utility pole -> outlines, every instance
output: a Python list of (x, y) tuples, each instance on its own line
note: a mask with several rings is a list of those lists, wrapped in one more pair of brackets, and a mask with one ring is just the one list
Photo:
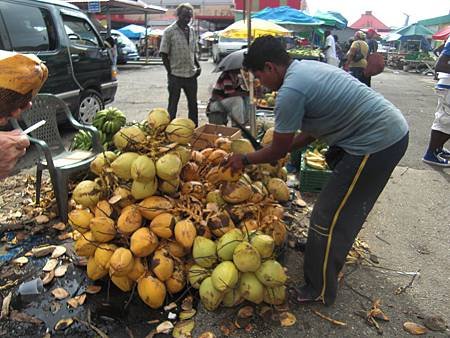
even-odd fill
[(405, 15), (405, 21), (404, 26), (408, 26), (409, 22), (410, 15), (406, 13), (403, 12), (402, 14)]

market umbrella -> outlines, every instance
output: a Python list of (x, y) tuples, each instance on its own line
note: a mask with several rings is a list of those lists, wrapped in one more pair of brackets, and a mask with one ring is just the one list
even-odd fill
[(394, 32), (395, 33), (401, 35), (402, 37), (411, 36), (429, 36), (433, 35), (433, 31), (432, 31), (426, 27), (418, 23), (415, 23), (399, 29)]
[(239, 50), (232, 53), (228, 55), (223, 59), (221, 61), (215, 68), (212, 72), (220, 72), (232, 70), (236, 70), (242, 68), (243, 61), (244, 57), (244, 55), (247, 51), (247, 47), (243, 49)]
[[(267, 35), (283, 36), (287, 36), (291, 35), (291, 32), (285, 28), (280, 26), (276, 24), (265, 20), (259, 19), (251, 19), (251, 26), (252, 38), (256, 38), (260, 36)], [(221, 36), (231, 38), (237, 38), (244, 39), (248, 37), (248, 28), (246, 20), (239, 20), (229, 26), (223, 30), (220, 34)]]
[(450, 26), (447, 26), (435, 33), (432, 37), (433, 40), (446, 40), (450, 35)]
[[(136, 24), (131, 24), (129, 25), (119, 29), (119, 31), (129, 38), (132, 39), (138, 39), (146, 33), (146, 29), (144, 26), (134, 25)], [(147, 29), (147, 32), (151, 30)]]
[(280, 25), (284, 25), (288, 24), (291, 25), (314, 26), (322, 25), (324, 22), (313, 17), (299, 10), (292, 8), (288, 6), (280, 6), (282, 7), (272, 8), (268, 7), (252, 15), (252, 19), (255, 18), (266, 20)]
[(339, 29), (343, 29), (347, 27), (348, 22), (340, 13), (328, 11), (327, 12), (317, 11), (315, 15), (313, 17), (324, 22), (324, 25), (332, 27)]

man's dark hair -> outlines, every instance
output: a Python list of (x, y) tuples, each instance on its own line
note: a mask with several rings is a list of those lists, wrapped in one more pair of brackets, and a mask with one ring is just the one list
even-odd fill
[(178, 5), (176, 9), (176, 16), (179, 17), (183, 9), (191, 10), (193, 13), (194, 9), (193, 6), (189, 3), (182, 3)]
[(271, 62), (278, 65), (288, 65), (290, 61), (290, 57), (280, 41), (280, 40), (272, 36), (267, 35), (255, 39), (248, 50), (244, 58), (243, 67), (251, 71), (260, 71), (264, 70), (265, 64), (267, 62)]
[(329, 30), (325, 30), (324, 34), (325, 36), (326, 37), (331, 34), (331, 31)]
[(338, 36), (337, 35), (333, 35), (335, 42), (338, 42)]

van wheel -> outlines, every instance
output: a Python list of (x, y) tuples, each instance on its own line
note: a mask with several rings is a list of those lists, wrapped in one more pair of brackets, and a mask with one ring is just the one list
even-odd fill
[(86, 124), (91, 124), (96, 113), (104, 108), (104, 103), (100, 95), (96, 90), (88, 89), (81, 94), (78, 112), (78, 122)]

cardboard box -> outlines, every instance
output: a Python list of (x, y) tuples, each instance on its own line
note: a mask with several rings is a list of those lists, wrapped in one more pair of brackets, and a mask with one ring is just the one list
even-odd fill
[(198, 150), (202, 150), (209, 147), (213, 147), (216, 139), (220, 137), (226, 137), (230, 139), (237, 139), (241, 138), (241, 132), (240, 128), (228, 127), (222, 125), (206, 124), (195, 129), (192, 141), (192, 145), (193, 149)]

